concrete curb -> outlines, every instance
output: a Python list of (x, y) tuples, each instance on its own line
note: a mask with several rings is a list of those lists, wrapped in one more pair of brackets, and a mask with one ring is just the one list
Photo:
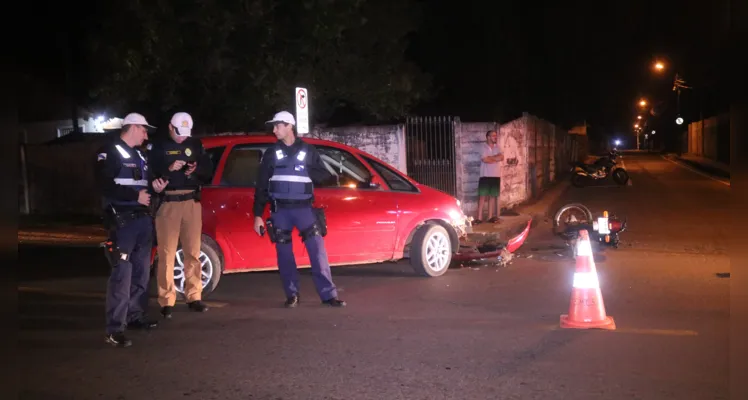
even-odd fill
[(482, 244), (496, 242), (504, 242), (517, 235), (523, 231), (529, 219), (532, 221), (531, 230), (538, 226), (538, 222), (543, 220), (548, 217), (552, 216), (560, 205), (561, 198), (571, 186), (570, 181), (566, 175), (562, 179), (552, 184), (538, 199), (516, 207), (512, 210), (520, 214), (515, 217), (501, 217), (503, 223), (493, 226), (484, 232), (481, 225), (478, 232), (474, 228), (473, 233), (468, 234), (468, 242), (475, 244)]
[(707, 165), (691, 160), (683, 159), (674, 154), (661, 155), (662, 158), (675, 164), (683, 168), (723, 184), (731, 188), (731, 180), (727, 177), (720, 176), (713, 171), (718, 171), (729, 175), (730, 171), (725, 171), (720, 168)]

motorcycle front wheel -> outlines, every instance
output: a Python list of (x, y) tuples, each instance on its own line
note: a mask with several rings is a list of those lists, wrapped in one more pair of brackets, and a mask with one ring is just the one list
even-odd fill
[(554, 234), (558, 235), (572, 228), (582, 225), (593, 225), (593, 216), (589, 208), (580, 203), (571, 203), (563, 206), (555, 213), (553, 220), (553, 226)]

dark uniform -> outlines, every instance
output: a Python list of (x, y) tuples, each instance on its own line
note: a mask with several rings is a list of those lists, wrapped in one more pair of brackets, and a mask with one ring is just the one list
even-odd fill
[[(200, 202), (200, 188), (202, 183), (210, 179), (212, 175), (212, 164), (199, 139), (189, 137), (182, 144), (168, 138), (153, 142), (148, 155), (153, 171), (154, 178), (162, 178), (169, 181), (160, 199), (161, 204), (156, 214), (156, 227), (159, 261), (157, 276), (160, 306), (165, 317), (169, 318), (176, 299), (176, 294), (174, 282), (174, 266), (177, 247), (180, 242), (183, 250), (184, 276), (184, 294), (190, 308), (195, 311), (206, 311), (207, 307), (201, 302), (202, 286), (200, 256), (202, 221), (202, 212)], [(169, 171), (169, 166), (179, 159), (188, 163), (198, 162), (195, 171), (189, 175), (184, 174), (189, 167), (187, 163), (179, 171)]]
[(150, 191), (148, 165), (142, 153), (138, 150), (130, 147), (118, 137), (111, 143), (98, 149), (95, 170), (97, 185), (101, 192), (105, 219), (105, 225), (109, 232), (109, 239), (106, 246), (106, 254), (111, 267), (111, 272), (107, 287), (106, 308), (106, 324), (107, 340), (114, 345), (126, 346), (130, 344), (123, 334), (126, 327), (133, 328), (148, 328), (155, 327), (156, 323), (145, 319), (148, 302), (148, 287), (153, 236), (153, 222), (149, 208), (138, 202), (139, 192), (144, 189)]
[(326, 234), (326, 226), (321, 209), (313, 209), (313, 179), (319, 183), (330, 177), (316, 149), (297, 138), (290, 147), (279, 141), (264, 153), (257, 182), (253, 211), (255, 215), (261, 217), (266, 203), (271, 201), (271, 216), (268, 222), (268, 232), (272, 241), (276, 244), (278, 266), (287, 300), (286, 305), (292, 307), (298, 303), (299, 287), (297, 267), (292, 247), (291, 237), (294, 227), (299, 231), (310, 258), (313, 280), (319, 296), (323, 303), (334, 306), (344, 306), (345, 302), (337, 299), (337, 290), (333, 282), (323, 238)]

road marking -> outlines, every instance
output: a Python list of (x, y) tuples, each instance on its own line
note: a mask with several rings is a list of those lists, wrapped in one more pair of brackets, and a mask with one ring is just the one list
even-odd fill
[[(609, 330), (587, 329), (587, 331), (595, 331), (616, 333), (629, 334), (659, 335), (664, 336), (698, 336), (698, 332), (691, 330), (679, 330), (657, 329), (628, 328), (617, 328), (614, 330)], [(546, 329), (555, 331), (568, 330), (557, 325), (550, 326), (546, 326)]]
[(718, 178), (716, 178), (710, 175), (695, 169), (689, 166), (679, 162), (677, 162), (668, 158), (664, 156), (662, 156), (662, 158), (674, 164), (698, 174), (718, 182), (723, 184), (729, 187), (731, 187), (731, 183)]
[[(51, 295), (56, 295), (70, 297), (78, 297), (102, 299), (106, 299), (106, 294), (101, 292), (91, 292), (69, 291), (58, 291), (35, 287), (24, 287), (22, 286), (17, 288), (19, 292), (34, 293), (39, 293)], [(217, 308), (222, 308), (229, 305), (227, 302), (203, 301), (207, 306)], [(177, 303), (187, 304), (182, 300)], [(152, 296), (151, 299), (156, 299), (157, 297)]]

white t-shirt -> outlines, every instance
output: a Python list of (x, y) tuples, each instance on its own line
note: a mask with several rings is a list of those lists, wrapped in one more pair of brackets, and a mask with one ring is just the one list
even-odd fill
[(484, 157), (493, 156), (497, 155), (502, 154), (500, 147), (498, 143), (491, 147), (487, 142), (482, 145), (481, 158), (480, 177), (501, 177), (500, 172), (500, 166), (501, 162), (493, 163), (487, 163), (482, 160)]

